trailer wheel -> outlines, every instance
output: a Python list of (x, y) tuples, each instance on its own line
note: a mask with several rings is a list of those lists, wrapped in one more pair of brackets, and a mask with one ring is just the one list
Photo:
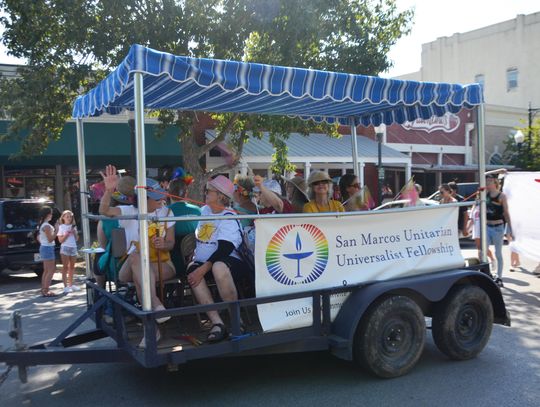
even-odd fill
[(391, 296), (372, 304), (365, 313), (355, 334), (353, 346), (355, 359), (364, 369), (377, 376), (384, 378), (392, 378), (406, 374), (412, 369), (419, 359), (423, 351), (425, 340), (425, 321), (423, 313), (419, 306), (410, 298), (403, 296)]
[(436, 345), (442, 353), (455, 360), (465, 360), (473, 358), (481, 352), (487, 343), (491, 334), (493, 323), (493, 308), (490, 298), (484, 290), (476, 286), (467, 285), (455, 287), (435, 309), (432, 320), (432, 335)]

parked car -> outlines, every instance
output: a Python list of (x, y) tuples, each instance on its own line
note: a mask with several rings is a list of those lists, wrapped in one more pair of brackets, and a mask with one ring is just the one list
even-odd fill
[[(377, 207), (372, 210), (379, 210), (390, 209), (401, 208), (405, 207), (410, 206), (410, 200), (408, 199), (403, 199), (399, 200), (396, 200), (388, 202)], [(434, 200), (422, 198), (420, 198), (420, 201), (426, 206), (438, 205), (439, 203), (440, 202)]]
[(39, 244), (36, 240), (34, 234), (38, 225), (40, 209), (44, 206), (49, 206), (53, 208), (53, 218), (51, 223), (54, 224), (60, 215), (53, 202), (33, 199), (0, 199), (0, 272), (5, 269), (17, 270), (23, 267), (31, 268), (39, 277), (43, 270), (43, 264), (37, 260), (39, 259)]

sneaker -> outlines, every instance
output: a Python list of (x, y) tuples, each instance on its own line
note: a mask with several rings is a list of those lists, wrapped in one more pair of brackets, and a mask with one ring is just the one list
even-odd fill
[(500, 288), (504, 288), (503, 282), (501, 278), (497, 278), (496, 277), (495, 282)]
[(63, 291), (63, 294), (67, 294), (73, 292), (72, 287), (68, 286), (67, 286), (63, 289), (62, 293)]
[[(157, 318), (156, 317), (156, 322), (159, 324), (161, 324), (167, 321), (172, 317), (168, 316), (163, 316), (165, 317)], [(152, 311), (161, 311), (165, 310), (165, 307), (163, 305), (159, 305)]]
[(71, 285), (73, 286), (70, 286), (71, 290), (74, 292), (81, 291), (81, 288), (75, 285)]
[[(144, 334), (143, 337), (141, 341), (138, 345), (138, 347), (143, 349), (146, 348), (146, 338)], [(159, 329), (156, 328), (156, 343), (160, 342), (161, 336)]]

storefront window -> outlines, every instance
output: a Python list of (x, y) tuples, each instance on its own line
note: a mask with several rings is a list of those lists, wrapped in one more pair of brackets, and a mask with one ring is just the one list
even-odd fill
[(5, 177), (5, 187), (4, 196), (8, 198), (24, 198), (25, 196), (24, 179), (21, 177), (16, 177), (10, 176), (12, 177)]
[(55, 183), (53, 177), (25, 177), (25, 181), (26, 195), (27, 198), (45, 198), (49, 200), (54, 201), (55, 191)]

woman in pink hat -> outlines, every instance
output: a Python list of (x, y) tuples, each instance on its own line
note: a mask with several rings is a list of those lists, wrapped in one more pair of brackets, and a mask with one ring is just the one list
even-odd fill
[[(206, 283), (206, 278), (213, 276), (221, 297), (223, 301), (236, 301), (238, 297), (235, 281), (246, 279), (253, 279), (248, 268), (241, 259), (238, 249), (242, 242), (241, 225), (235, 220), (215, 220), (211, 221), (199, 221), (196, 231), (196, 247), (193, 262), (187, 267), (188, 281), (198, 302), (202, 304), (210, 304), (214, 302), (210, 291)], [(201, 216), (218, 215), (233, 215), (234, 211), (230, 207), (234, 192), (234, 184), (226, 177), (220, 175), (208, 181), (205, 192), (205, 205), (201, 211)], [(207, 338), (208, 342), (218, 342), (226, 338), (228, 334), (222, 319), (217, 311), (210, 311), (206, 313), (213, 324)]]

